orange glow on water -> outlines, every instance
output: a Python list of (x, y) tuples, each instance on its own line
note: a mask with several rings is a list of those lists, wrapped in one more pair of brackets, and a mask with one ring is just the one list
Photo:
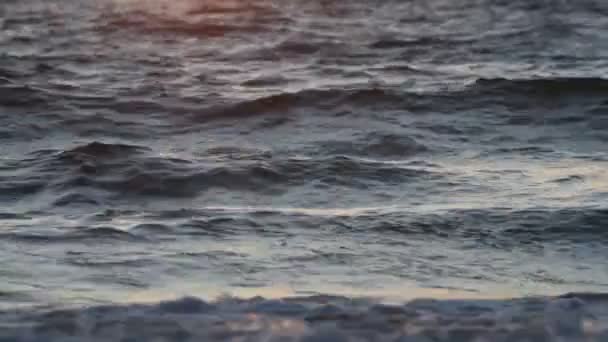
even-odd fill
[(130, 27), (148, 32), (159, 32), (200, 37), (214, 37), (223, 36), (235, 30), (252, 30), (260, 17), (272, 11), (272, 6), (262, 6), (258, 4), (239, 0), (225, 1), (197, 1), (187, 0), (181, 1), (159, 0), (112, 0), (112, 22), (118, 26)]

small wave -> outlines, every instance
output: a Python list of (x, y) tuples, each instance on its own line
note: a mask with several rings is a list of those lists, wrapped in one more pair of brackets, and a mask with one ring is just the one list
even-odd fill
[(417, 166), (410, 166), (405, 163), (391, 163), (360, 157), (407, 157), (426, 149), (408, 136), (388, 134), (371, 134), (362, 140), (360, 146), (344, 144), (342, 152), (321, 147), (325, 150), (315, 158), (274, 156), (270, 151), (219, 146), (212, 147), (195, 158), (185, 160), (155, 156), (149, 148), (139, 145), (95, 141), (60, 150), (50, 149), (35, 151), (22, 160), (17, 160), (10, 169), (10, 177), (2, 180), (0, 197), (16, 201), (34, 197), (53, 207), (65, 209), (80, 207), (90, 208), (107, 205), (130, 198), (147, 198), (152, 201), (162, 198), (193, 198), (206, 195), (220, 189), (269, 195), (274, 195), (292, 191), (294, 187), (309, 186), (325, 189), (332, 186), (347, 187), (353, 189), (368, 189), (373, 186), (382, 186), (411, 184), (421, 179), (430, 180), (443, 178), (440, 173)]
[(173, 233), (175, 231), (169, 226), (164, 224), (158, 223), (141, 223), (129, 228), (128, 232), (138, 235), (150, 236), (151, 235), (161, 235)]
[(80, 145), (68, 150), (62, 151), (40, 160), (36, 160), (34, 164), (38, 166), (38, 172), (45, 173), (59, 173), (69, 167), (76, 176), (72, 180), (73, 184), (89, 182), (85, 179), (81, 177), (84, 175), (103, 174), (114, 170), (118, 172), (122, 170), (129, 165), (129, 160), (137, 155), (148, 151), (148, 149), (140, 146), (121, 144), (102, 143), (96, 141), (84, 145)]
[(512, 112), (505, 123), (519, 124), (517, 120), (523, 120), (522, 124), (540, 122), (560, 125), (565, 124), (576, 124), (587, 120), (585, 110), (575, 113), (558, 111), (548, 118), (543, 115), (516, 116), (520, 110), (549, 108), (558, 110), (573, 101), (580, 106), (590, 107), (589, 114), (602, 111), (608, 88), (608, 81), (600, 78), (544, 78), (540, 79), (479, 79), (465, 89), (452, 91), (420, 92), (395, 91), (388, 89), (373, 88), (351, 89), (308, 89), (290, 93), (282, 93), (229, 105), (218, 106), (199, 111), (192, 117), (193, 121), (206, 122), (215, 120), (243, 118), (274, 114), (284, 115), (312, 109), (321, 110), (326, 113), (361, 110), (361, 108), (406, 111), (414, 113), (427, 112), (453, 112), (471, 109), (490, 108), (496, 110), (498, 105), (508, 107)]
[(60, 158), (72, 158), (75, 156), (85, 156), (93, 158), (107, 158), (124, 157), (139, 152), (145, 151), (145, 148), (138, 146), (122, 144), (116, 144), (104, 143), (95, 141), (84, 145), (78, 146), (70, 150), (61, 153)]
[(407, 101), (407, 96), (394, 93), (388, 90), (373, 88), (348, 90), (329, 89), (331, 90), (307, 89), (292, 93), (283, 93), (260, 98), (231, 105), (212, 108), (199, 113), (192, 119), (196, 121), (205, 122), (214, 120), (253, 117), (266, 114), (286, 114), (294, 111), (313, 108), (331, 109), (340, 107), (381, 106), (397, 106)]
[(33, 195), (44, 189), (45, 185), (44, 181), (35, 179), (25, 180), (4, 180), (0, 177), (0, 197), (9, 200), (16, 200), (26, 196)]
[(125, 241), (134, 242), (144, 240), (146, 238), (135, 235), (123, 230), (111, 227), (74, 227), (64, 232), (53, 232), (49, 231), (41, 232), (9, 232), (0, 234), (0, 239), (5, 240), (11, 240), (36, 244), (37, 243), (43, 244), (52, 243), (65, 244), (63, 243), (93, 241), (97, 243), (101, 243), (108, 240), (115, 241)]
[(483, 92), (500, 92), (508, 94), (519, 94), (534, 97), (550, 97), (557, 98), (572, 95), (586, 95), (584, 96), (595, 95), (605, 96), (608, 92), (608, 80), (601, 78), (571, 78), (563, 77), (561, 78), (518, 79), (507, 79), (503, 78), (487, 79), (479, 79), (473, 84), (473, 89), (477, 89)]
[(100, 203), (99, 201), (84, 194), (80, 193), (68, 193), (61, 196), (53, 202), (53, 206), (60, 207), (80, 205), (99, 205)]
[(417, 299), (404, 304), (385, 303), (369, 298), (349, 298), (323, 295), (277, 299), (252, 298), (246, 299), (227, 297), (208, 302), (194, 297), (187, 297), (148, 304), (109, 305), (64, 309), (20, 309), (0, 312), (0, 316), (6, 324), (0, 336), (8, 340), (19, 342), (32, 340), (59, 341), (76, 339), (80, 341), (118, 340), (146, 341), (160, 338), (166, 341), (197, 340), (215, 342), (240, 340), (257, 341), (319, 342), (324, 341), (376, 341), (380, 342), (411, 341), (561, 341), (572, 340), (601, 341), (607, 333), (605, 318), (605, 294), (572, 293), (559, 297), (507, 299), (499, 300), (447, 300)]
[[(238, 235), (247, 232), (254, 232), (260, 229), (261, 225), (262, 224), (253, 219), (245, 216), (229, 215), (215, 215), (205, 219), (190, 219), (178, 225), (178, 229), (181, 234), (186, 234), (192, 236), (227, 237), (225, 236)], [(213, 256), (215, 258), (227, 257), (229, 255), (223, 254), (218, 254), (217, 256)], [(208, 254), (207, 257), (213, 257), (212, 254)]]
[(402, 213), (393, 213), (385, 216), (380, 220), (372, 219), (370, 223), (378, 230), (410, 234), (434, 235), (447, 238), (472, 239), (482, 244), (497, 248), (506, 248), (562, 240), (560, 241), (580, 242), (601, 241), (608, 234), (602, 224), (608, 217), (608, 210), (588, 208), (582, 208), (513, 210), (507, 209), (451, 210), (443, 214), (421, 215)]
[(402, 159), (414, 156), (429, 151), (429, 148), (406, 135), (387, 133), (372, 133), (367, 135), (358, 141), (350, 141), (346, 142), (336, 141), (325, 142), (320, 144), (322, 153), (328, 153), (346, 155), (353, 155), (368, 158), (372, 157), (387, 158), (397, 158)]
[(20, 213), (4, 212), (0, 212), (0, 220), (28, 220), (32, 218), (29, 215)]
[(226, 160), (259, 160), (257, 161), (269, 160), (272, 156), (272, 152), (269, 150), (265, 150), (240, 146), (221, 145), (217, 146), (213, 146), (206, 149), (202, 155), (206, 157), (210, 157), (215, 159)]
[(44, 92), (38, 89), (28, 86), (23, 85), (9, 84), (9, 85), (0, 85), (0, 106), (11, 107), (22, 107), (30, 109), (39, 106), (49, 105), (50, 101)]
[(324, 265), (342, 265), (351, 264), (361, 256), (356, 253), (352, 252), (331, 252), (316, 250), (312, 249), (311, 252), (304, 255), (289, 255), (283, 259), (291, 264), (310, 263), (321, 263)]
[(279, 76), (270, 76), (268, 77), (259, 77), (247, 80), (241, 83), (242, 86), (249, 87), (260, 87), (260, 88), (272, 86), (285, 85), (290, 81), (287, 78)]
[(67, 263), (74, 266), (82, 267), (91, 269), (110, 268), (128, 267), (134, 269), (139, 268), (150, 267), (156, 263), (154, 261), (144, 258), (127, 258), (111, 256), (104, 256), (86, 257), (76, 254), (77, 255), (72, 255), (68, 258)]
[(483, 154), (492, 157), (499, 155), (506, 154), (511, 155), (515, 153), (522, 155), (532, 155), (536, 156), (544, 154), (548, 154), (554, 152), (553, 149), (541, 146), (535, 146), (525, 146), (505, 147), (501, 147), (493, 149)]
[(585, 124), (590, 126), (596, 112), (601, 112), (608, 96), (608, 80), (600, 78), (558, 78), (506, 79), (502, 78), (488, 79), (480, 79), (461, 90), (432, 94), (426, 94), (417, 102), (428, 104), (422, 110), (449, 112), (471, 110), (480, 111), (491, 110), (497, 118), (501, 120), (500, 125), (528, 126), (532, 125), (573, 126)]
[(369, 47), (373, 49), (398, 49), (408, 47), (430, 47), (439, 48), (437, 47), (447, 48), (452, 47), (458, 44), (471, 43), (468, 41), (459, 41), (430, 37), (419, 37), (421, 38), (409, 39), (409, 40), (393, 38), (386, 38), (380, 39), (372, 43)]
[(292, 186), (306, 184), (314, 180), (327, 184), (340, 184), (351, 187), (367, 187), (369, 182), (377, 182), (397, 184), (423, 176), (428, 176), (429, 172), (421, 170), (370, 162), (364, 162), (346, 157), (334, 157), (318, 160), (302, 160), (294, 159), (252, 163), (245, 165), (225, 167), (215, 167), (205, 171), (197, 171), (193, 170), (177, 172), (166, 170), (147, 171), (140, 170), (132, 176), (128, 177), (117, 175), (114, 180), (96, 180), (92, 179), (90, 185), (115, 192), (126, 194), (187, 197), (198, 195), (202, 192), (212, 188), (221, 188), (240, 191), (253, 191), (261, 194), (285, 191)]
[(273, 48), (282, 55), (299, 55), (297, 54), (307, 55), (314, 54), (318, 52), (322, 49), (327, 47), (328, 43), (314, 42), (308, 42), (305, 40), (300, 40), (296, 38), (296, 40), (291, 39), (283, 42)]
[[(273, 232), (268, 223), (277, 221), (284, 235), (282, 228), (286, 221), (292, 226), (314, 226), (333, 227), (336, 234), (362, 232), (368, 234), (375, 232), (387, 236), (391, 234), (417, 236), (426, 240), (433, 237), (476, 243), (483, 247), (506, 249), (528, 246), (533, 247), (540, 244), (558, 241), (577, 243), (586, 243), (594, 241), (602, 245), (607, 233), (602, 224), (608, 219), (608, 210), (595, 208), (531, 209), (523, 209), (515, 210), (503, 208), (446, 210), (441, 213), (430, 213), (397, 207), (341, 208), (288, 208), (266, 207), (205, 207), (198, 210), (188, 210), (170, 211), (144, 216), (145, 220), (182, 220), (177, 229), (183, 233), (218, 235), (239, 234), (255, 231), (259, 231), (261, 235), (272, 235)], [(269, 228), (264, 232), (260, 228)]]
[(604, 209), (580, 208), (573, 208), (548, 211), (537, 211), (533, 210), (527, 211), (515, 212), (510, 215), (511, 220), (510, 224), (516, 226), (505, 229), (502, 233), (506, 236), (518, 236), (522, 241), (528, 239), (532, 241), (545, 240), (555, 240), (559, 239), (577, 242), (586, 242), (597, 239), (602, 239), (608, 236), (608, 232), (604, 229), (603, 224), (608, 218), (608, 210)]
[[(19, 170), (28, 170), (29, 176), (20, 175), (1, 185), (4, 190), (1, 195), (22, 197), (38, 194), (47, 189), (58, 195), (54, 202), (55, 206), (83, 205), (98, 205), (113, 195), (128, 196), (194, 197), (215, 188), (273, 194), (286, 191), (295, 186), (313, 183), (320, 185), (338, 185), (356, 188), (366, 188), (373, 184), (401, 184), (410, 182), (421, 177), (428, 179), (442, 176), (423, 168), (358, 158), (340, 154), (314, 158), (279, 158), (263, 151), (245, 151), (241, 149), (214, 147), (202, 156), (201, 162), (149, 156), (147, 148), (131, 145), (94, 142), (62, 152), (44, 151), (31, 155), (35, 158), (21, 161), (13, 170), (19, 175)], [(364, 146), (359, 152), (365, 156), (408, 156), (423, 148), (407, 137), (380, 135)], [(352, 149), (344, 152), (355, 154)]]

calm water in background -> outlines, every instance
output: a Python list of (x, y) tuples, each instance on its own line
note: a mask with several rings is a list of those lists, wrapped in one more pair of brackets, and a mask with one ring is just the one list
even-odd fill
[[(2, 308), (75, 306), (159, 300), (187, 295), (211, 299), (223, 292), (242, 297), (332, 294), (351, 296), (375, 296), (400, 300), (422, 297), (522, 297), (608, 290), (608, 173), (608, 34), (608, 6), (601, 1), (528, 1), (256, 0), (208, 1), (200, 0), (3, 0), (0, 6), (0, 296)], [(51, 340), (55, 335), (19, 327), (6, 336)], [(207, 303), (195, 301), (173, 303), (182, 309)], [(231, 302), (217, 302), (218, 312), (231, 312)], [(36, 308), (14, 317), (38, 314)], [(304, 324), (297, 337), (313, 328)]]

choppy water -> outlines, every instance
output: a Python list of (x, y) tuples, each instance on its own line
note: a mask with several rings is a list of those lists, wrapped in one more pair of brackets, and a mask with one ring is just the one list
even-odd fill
[[(0, 295), (5, 340), (108, 340), (149, 341), (152, 335), (170, 340), (265, 341), (415, 341), (607, 340), (604, 296), (537, 297), (608, 290), (608, 173), (608, 6), (602, 1), (517, 0), (513, 1), (295, 0), (2, 0), (0, 7)], [(380, 307), (368, 297), (394, 302), (422, 297), (476, 298), (463, 301), (414, 301), (400, 307)], [(258, 295), (271, 299), (156, 302), (182, 296), (196, 296), (211, 300), (223, 292), (242, 298)], [(524, 299), (481, 301), (490, 296)], [(147, 306), (126, 303), (153, 301)]]

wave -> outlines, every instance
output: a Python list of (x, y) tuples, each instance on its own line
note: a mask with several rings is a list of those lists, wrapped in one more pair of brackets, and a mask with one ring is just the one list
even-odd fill
[(12, 84), (5, 85), (0, 85), (0, 107), (6, 107), (10, 108), (17, 107), (24, 107), (29, 109), (36, 108), (43, 106), (47, 106), (51, 103), (47, 95), (40, 89), (25, 85)]
[(133, 154), (147, 150), (146, 148), (133, 145), (103, 143), (95, 141), (87, 144), (75, 147), (72, 149), (61, 153), (59, 158), (74, 159), (79, 157), (77, 156), (85, 156), (97, 159), (98, 158), (105, 158), (126, 157)]
[[(0, 87), (0, 106), (31, 112), (37, 118), (18, 124), (16, 130), (1, 132), (5, 139), (17, 139), (20, 135), (40, 137), (46, 129), (71, 131), (82, 137), (94, 138), (110, 135), (122, 138), (143, 138), (150, 134), (174, 133), (180, 129), (178, 122), (184, 125), (181, 129), (200, 130), (199, 124), (250, 118), (271, 117), (275, 120), (258, 128), (265, 129), (274, 129), (290, 122), (298, 115), (348, 116), (374, 112), (384, 113), (392, 117), (415, 114), (439, 113), (450, 114), (473, 110), (480, 113), (491, 109), (498, 118), (505, 118), (498, 124), (513, 125), (586, 125), (590, 130), (600, 131), (607, 125), (603, 117), (607, 112), (608, 95), (608, 81), (601, 78), (567, 78), (499, 79), (480, 79), (462, 89), (447, 91), (442, 90), (419, 92), (402, 89), (375, 87), (363, 87), (352, 89), (305, 89), (293, 92), (286, 92), (232, 103), (195, 105), (177, 101), (161, 101), (156, 98), (127, 100), (110, 96), (89, 96), (59, 92), (28, 86), (5, 85)], [(59, 109), (74, 105), (89, 110), (101, 110), (112, 113), (106, 116), (101, 114), (66, 117)], [(131, 116), (140, 113), (165, 116), (175, 122), (171, 125), (153, 124)], [(3, 121), (14, 126), (14, 120), (7, 116)], [(40, 108), (44, 108), (45, 113), (38, 113)]]
[(467, 210), (449, 210), (442, 213), (431, 214), (404, 212), (397, 212), (385, 214), (380, 217), (372, 216), (365, 216), (349, 221), (347, 226), (354, 227), (361, 226), (380, 231), (411, 235), (430, 236), (458, 240), (469, 240), (492, 248), (507, 249), (524, 245), (532, 246), (541, 244), (545, 242), (564, 241), (586, 243), (592, 241), (603, 241), (608, 235), (602, 223), (608, 218), (608, 210), (600, 208), (573, 207), (569, 208), (522, 209), (517, 210), (502, 208)]
[(562, 296), (483, 300), (450, 300), (416, 299), (404, 304), (386, 303), (370, 298), (351, 298), (327, 295), (273, 299), (257, 297), (249, 299), (225, 297), (212, 301), (189, 297), (146, 304), (99, 305), (83, 308), (47, 309), (42, 308), (18, 309), (0, 312), (0, 316), (5, 324), (0, 337), (16, 342), (37, 340), (60, 341), (76, 339), (80, 341), (145, 341), (159, 339), (166, 341), (197, 340), (215, 342), (240, 340), (257, 341), (322, 342), (374, 341), (381, 342), (408, 341), (565, 341), (602, 341), (608, 333), (606, 326), (606, 294), (570, 293)]
[[(40, 151), (14, 164), (8, 171), (20, 176), (7, 177), (2, 183), (3, 195), (22, 198), (50, 191), (58, 195), (54, 202), (56, 206), (99, 204), (110, 196), (196, 197), (208, 190), (220, 188), (229, 190), (257, 192), (261, 194), (276, 194), (297, 186), (315, 184), (319, 186), (338, 185), (354, 188), (366, 188), (373, 184), (402, 184), (414, 181), (422, 177), (440, 179), (441, 175), (419, 167), (358, 158), (357, 154), (386, 157), (407, 157), (425, 148), (408, 137), (386, 136), (380, 135), (348, 150), (346, 145), (334, 146), (334, 150), (325, 148), (324, 154), (315, 158), (300, 158), (276, 157), (266, 153), (253, 154), (245, 149), (242, 156), (232, 148), (212, 148), (198, 159), (162, 158), (150, 155), (148, 148), (134, 145), (93, 142), (60, 152), (50, 150)], [(349, 153), (350, 155), (335, 154), (335, 152)]]
[(322, 153), (326, 153), (346, 155), (353, 155), (368, 158), (396, 158), (403, 160), (410, 157), (417, 156), (430, 151), (428, 147), (420, 143), (414, 139), (406, 135), (392, 134), (371, 133), (366, 135), (362, 138), (354, 141), (333, 141), (323, 142), (319, 144)]
[(198, 209), (159, 212), (154, 214), (146, 214), (142, 218), (146, 220), (182, 220), (194, 217), (205, 217), (204, 225), (205, 229), (221, 223), (223, 227), (233, 229), (240, 226), (246, 230), (253, 230), (279, 218), (281, 222), (289, 222), (291, 229), (302, 224), (302, 228), (313, 227), (331, 227), (334, 234), (375, 233), (381, 234), (389, 239), (401, 240), (405, 236), (426, 240), (433, 239), (447, 239), (453, 242), (458, 241), (474, 243), (479, 247), (508, 250), (521, 247), (542, 248), (543, 244), (558, 241), (573, 243), (588, 243), (592, 241), (603, 244), (608, 234), (603, 224), (608, 218), (608, 209), (581, 207), (516, 209), (503, 208), (434, 210), (431, 214), (425, 207), (388, 207), (348, 208), (324, 208), (316, 209), (294, 208), (252, 207), (210, 207)]
[(577, 125), (584, 124), (592, 129), (593, 125), (598, 125), (595, 117), (606, 112), (606, 104), (608, 100), (608, 80), (601, 78), (589, 78), (548, 77), (527, 79), (485, 78), (478, 79), (463, 89), (449, 92), (422, 95), (428, 105), (422, 108), (425, 112), (432, 111), (452, 113), (473, 110), (480, 113), (491, 110), (497, 118), (502, 120), (495, 124), (502, 125)]
[(452, 48), (458, 45), (470, 43), (472, 42), (468, 40), (451, 40), (443, 38), (427, 37), (419, 37), (411, 39), (385, 38), (379, 39), (370, 44), (369, 47), (373, 49), (399, 49), (413, 47), (418, 48), (423, 47), (436, 48), (439, 46), (446, 48)]
[[(425, 208), (410, 207), (314, 208), (236, 207), (209, 207), (174, 210), (111, 213), (107, 215), (101, 213), (88, 220), (94, 227), (112, 227), (116, 220), (124, 225), (133, 222), (131, 227), (101, 231), (101, 235), (121, 238), (122, 234), (128, 234), (127, 238), (140, 237), (146, 239), (169, 235), (203, 235), (217, 237), (254, 234), (265, 237), (282, 236), (292, 230), (323, 227), (335, 234), (378, 234), (397, 244), (404, 239), (420, 239), (424, 241), (440, 241), (444, 239), (491, 250), (502, 250), (523, 249), (530, 252), (542, 250), (543, 246), (560, 241), (569, 245), (595, 243), (602, 246), (608, 235), (603, 224), (608, 218), (608, 209), (579, 207), (531, 209), (490, 208), (486, 209), (452, 209), (428, 213)], [(75, 239), (88, 238), (93, 231), (83, 229), (77, 234), (70, 232), (66, 237)], [(32, 238), (46, 239), (43, 235), (37, 235)], [(55, 238), (51, 231), (48, 238)]]
[(369, 182), (398, 183), (411, 181), (421, 176), (426, 176), (430, 173), (415, 169), (388, 166), (374, 163), (366, 163), (346, 157), (332, 157), (319, 160), (300, 160), (294, 159), (247, 163), (242, 165), (219, 166), (200, 171), (196, 168), (188, 169), (177, 169), (162, 163), (155, 169), (142, 168), (132, 169), (122, 174), (116, 172), (113, 179), (100, 179), (88, 178), (82, 182), (80, 177), (73, 178), (63, 185), (69, 187), (82, 185), (95, 187), (123, 194), (175, 197), (196, 196), (209, 189), (218, 188), (240, 191), (249, 191), (270, 194), (285, 191), (290, 187), (307, 184), (314, 181), (324, 184), (337, 184), (353, 187), (367, 187)]
[(561, 97), (577, 95), (607, 97), (608, 89), (608, 80), (601, 78), (563, 77), (549, 78), (525, 79), (513, 79), (499, 78), (489, 79), (483, 78), (479, 79), (473, 84), (472, 89), (475, 90), (492, 93), (496, 92), (508, 94), (519, 94), (534, 97), (562, 98)]
[[(541, 122), (559, 125), (579, 123), (598, 113), (606, 113), (608, 81), (600, 78), (488, 79), (481, 78), (463, 89), (450, 91), (413, 92), (405, 90), (374, 88), (346, 89), (306, 89), (295, 92), (278, 94), (232, 104), (213, 107), (197, 111), (191, 118), (195, 122), (205, 122), (217, 120), (254, 117), (265, 115), (281, 115), (296, 114), (301, 111), (308, 113), (319, 111), (328, 115), (341, 115), (358, 112), (364, 108), (370, 110), (395, 110), (404, 113), (451, 113), (474, 109), (481, 112), (485, 109), (500, 110), (505, 107), (510, 110), (508, 114), (514, 124)], [(526, 113), (526, 120), (516, 115), (531, 109), (543, 111), (542, 116), (538, 113)], [(570, 105), (578, 105), (579, 111), (562, 113)], [(543, 113), (548, 109), (552, 109), (552, 113)]]
[(31, 244), (47, 244), (54, 243), (61, 244), (73, 242), (84, 243), (87, 241), (97, 242), (112, 241), (127, 241), (131, 242), (146, 241), (147, 237), (140, 235), (136, 235), (126, 231), (117, 228), (100, 226), (96, 227), (77, 226), (77, 227), (66, 228), (61, 232), (52, 232), (48, 230), (41, 232), (30, 232), (26, 231), (20, 232), (6, 232), (0, 233), (0, 240), (5, 240), (30, 243)]
[(391, 91), (378, 88), (348, 89), (306, 89), (290, 93), (282, 93), (227, 105), (218, 106), (200, 111), (193, 116), (193, 121), (204, 122), (222, 119), (230, 119), (252, 117), (271, 114), (287, 114), (298, 110), (317, 109), (353, 108), (364, 106), (370, 107), (377, 106), (397, 106), (405, 104), (408, 97)]

